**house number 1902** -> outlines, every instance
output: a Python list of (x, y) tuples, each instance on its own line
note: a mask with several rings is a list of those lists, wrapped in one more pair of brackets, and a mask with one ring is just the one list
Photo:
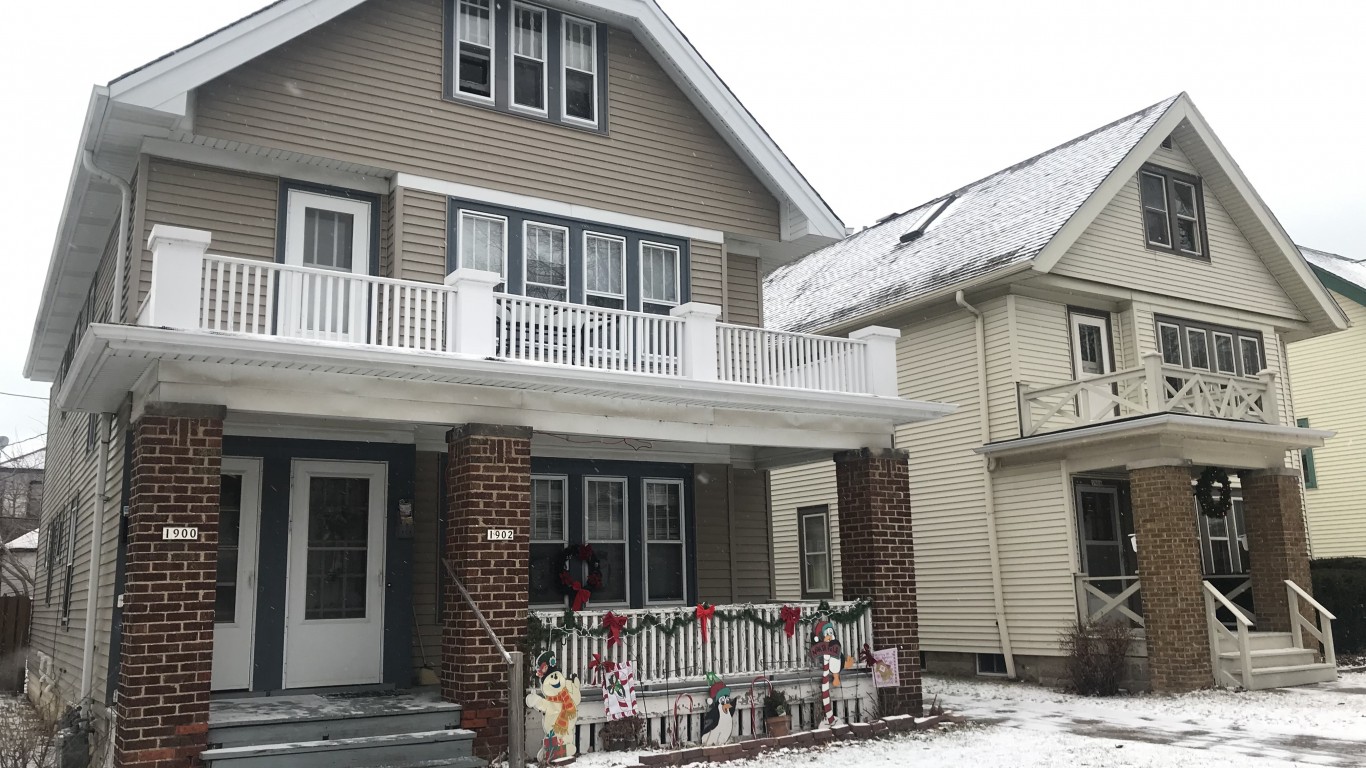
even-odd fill
[(496, 529), (492, 528), (487, 530), (487, 541), (511, 541), (515, 538), (513, 529)]

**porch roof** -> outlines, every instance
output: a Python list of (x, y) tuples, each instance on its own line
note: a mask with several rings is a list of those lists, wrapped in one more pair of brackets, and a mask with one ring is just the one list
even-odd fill
[(1199, 465), (1213, 465), (1252, 469), (1284, 467), (1286, 451), (1320, 447), (1336, 433), (1331, 431), (1173, 413), (1160, 413), (1111, 421), (1023, 438), (986, 444), (973, 450), (1000, 464), (1020, 465), (1042, 461), (1067, 460), (1071, 470), (1080, 471), (1114, 467), (1131, 467), (1164, 463)]

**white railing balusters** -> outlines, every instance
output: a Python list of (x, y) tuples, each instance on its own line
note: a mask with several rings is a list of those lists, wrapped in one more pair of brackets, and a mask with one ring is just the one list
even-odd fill
[(717, 323), (718, 377), (721, 381), (769, 386), (852, 393), (867, 393), (867, 388), (863, 375), (865, 343), (857, 340), (817, 336)]

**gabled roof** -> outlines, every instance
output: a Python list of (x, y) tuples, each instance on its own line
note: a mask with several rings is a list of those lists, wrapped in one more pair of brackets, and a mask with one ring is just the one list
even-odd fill
[(1366, 260), (1356, 260), (1343, 256), (1300, 246), (1300, 250), (1312, 267), (1315, 273), (1327, 288), (1361, 305), (1366, 307)]
[(1191, 157), (1207, 184), (1267, 263), (1271, 272), (1319, 333), (1346, 328), (1346, 319), (1194, 107), (1184, 92), (894, 217), (774, 271), (765, 281), (765, 319), (772, 327), (801, 331), (842, 331), (951, 295), (954, 291), (1005, 278), (1026, 270), (1047, 274), (1168, 134), (1202, 150)]
[[(190, 94), (198, 87), (362, 4), (366, 0), (281, 0), (94, 89), (90, 101), (25, 368), (25, 376), (47, 380), (53, 377), (109, 232), (109, 221), (117, 205), (117, 191), (92, 177), (79, 160), (84, 151), (93, 151), (102, 167), (127, 178), (145, 137), (161, 138), (188, 126)], [(561, 9), (631, 31), (726, 142), (780, 203), (782, 243), (773, 252), (785, 260), (845, 235), (844, 224), (685, 37), (654, 0), (536, 0), (540, 4)]]

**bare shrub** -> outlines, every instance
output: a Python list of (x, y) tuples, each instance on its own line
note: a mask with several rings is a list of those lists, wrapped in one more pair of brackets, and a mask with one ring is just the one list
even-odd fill
[(605, 751), (627, 751), (637, 749), (646, 745), (645, 728), (645, 719), (637, 715), (631, 715), (626, 717), (607, 722), (599, 729), (599, 738)]
[(1126, 670), (1126, 655), (1131, 642), (1130, 629), (1126, 621), (1112, 619), (1076, 622), (1061, 634), (1059, 644), (1067, 658), (1067, 664), (1074, 689), (1083, 695), (1112, 696), (1118, 694)]
[(0, 768), (54, 768), (57, 764), (57, 751), (55, 746), (56, 722), (42, 718), (25, 702), (14, 700), (0, 700)]

